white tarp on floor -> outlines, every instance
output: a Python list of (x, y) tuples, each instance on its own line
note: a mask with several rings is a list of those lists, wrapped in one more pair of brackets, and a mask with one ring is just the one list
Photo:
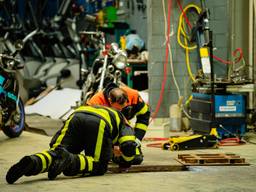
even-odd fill
[(66, 88), (59, 90), (54, 90), (52, 91), (43, 98), (34, 104), (33, 105), (25, 106), (25, 110), (26, 114), (37, 114), (50, 117), (51, 118), (56, 119), (60, 119), (64, 115), (69, 111), (70, 111), (71, 107), (76, 105), (76, 101), (80, 101), (81, 90), (77, 89)]

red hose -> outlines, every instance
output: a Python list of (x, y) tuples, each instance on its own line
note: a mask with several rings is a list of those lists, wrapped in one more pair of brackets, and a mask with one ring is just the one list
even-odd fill
[(219, 143), (218, 145), (221, 146), (233, 146), (242, 145), (246, 143), (246, 142), (243, 141), (239, 138), (225, 138), (227, 139), (222, 139)]
[(192, 26), (189, 20), (186, 15), (186, 13), (185, 13), (180, 1), (181, 0), (177, 0), (178, 5), (181, 11), (183, 16), (184, 16), (185, 19), (187, 24), (188, 24), (189, 28), (192, 29)]
[(159, 142), (155, 143), (150, 143), (145, 146), (149, 147), (162, 148), (163, 143)]
[[(238, 48), (234, 50), (232, 54), (233, 57), (235, 57), (234, 61), (227, 61), (223, 60), (220, 58), (214, 55), (211, 56), (216, 60), (221, 62), (225, 64), (233, 64), (237, 63), (241, 61), (243, 57), (243, 53), (241, 48)], [(238, 54), (239, 52), (239, 56)]]
[(159, 137), (147, 137), (142, 139), (144, 140), (142, 141), (164, 141), (169, 140), (169, 138)]

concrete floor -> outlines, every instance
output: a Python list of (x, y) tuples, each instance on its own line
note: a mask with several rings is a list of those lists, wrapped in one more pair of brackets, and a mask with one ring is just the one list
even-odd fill
[[(5, 180), (6, 173), (12, 164), (16, 163), (19, 159), (25, 155), (32, 154), (47, 149), (51, 137), (25, 131), (22, 134), (19, 138), (9, 139), (0, 130), (0, 192), (12, 192), (23, 191), (30, 192), (49, 191), (74, 192), (78, 191), (99, 192), (131, 191), (142, 192), (170, 191), (181, 192), (203, 192), (207, 191), (214, 192), (256, 192), (256, 146), (253, 144), (247, 144), (239, 146), (227, 146), (216, 149), (198, 150), (171, 152), (162, 150), (158, 148), (147, 147), (148, 142), (143, 142), (143, 149), (145, 157), (143, 164), (175, 165), (180, 164), (174, 160), (178, 154), (189, 153), (235, 153), (247, 159), (245, 160), (250, 163), (250, 166), (193, 166), (189, 167), (189, 171), (169, 172), (154, 172), (132, 173), (124, 173), (118, 174), (108, 173), (104, 176), (92, 177), (77, 177), (73, 178), (60, 175), (55, 181), (48, 181), (46, 173), (30, 177), (22, 177), (16, 183), (12, 185), (7, 184)], [(163, 133), (162, 128), (152, 126), (145, 137), (162, 137)]]

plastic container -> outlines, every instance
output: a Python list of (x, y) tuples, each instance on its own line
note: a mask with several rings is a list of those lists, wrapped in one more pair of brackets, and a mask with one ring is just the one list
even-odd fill
[(170, 132), (180, 132), (182, 130), (181, 125), (181, 121), (182, 121), (181, 117), (182, 117), (181, 113), (181, 109), (179, 105), (178, 104), (175, 104), (171, 105), (169, 110), (170, 126)]
[(112, 6), (109, 6), (105, 8), (105, 13), (107, 14), (105, 14), (108, 25), (108, 27), (113, 28), (114, 26), (112, 22), (115, 22), (117, 19), (117, 10), (116, 8)]

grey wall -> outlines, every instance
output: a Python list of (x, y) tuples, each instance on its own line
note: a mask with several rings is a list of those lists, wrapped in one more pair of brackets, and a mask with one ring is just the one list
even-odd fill
[[(148, 40), (149, 60), (148, 64), (149, 86), (149, 102), (153, 111), (155, 110), (160, 94), (161, 86), (163, 78), (163, 73), (165, 56), (164, 35), (164, 20), (161, 0), (148, 0)], [(209, 0), (205, 2), (211, 13), (210, 18), (210, 28), (213, 32), (213, 43), (216, 48), (213, 54), (225, 60), (229, 59), (229, 31), (230, 33), (229, 24), (229, 17), (228, 1), (224, 0)], [(177, 42), (177, 32), (178, 18), (181, 13), (176, 2), (177, 1), (172, 1), (171, 30), (173, 34), (170, 39), (171, 41), (171, 47), (173, 54), (174, 71), (181, 90), (181, 94), (186, 98), (190, 95), (191, 86), (191, 81), (189, 80), (185, 62), (185, 54), (184, 49), (179, 46)], [(162, 104), (157, 117), (169, 117), (169, 106), (174, 103), (177, 103), (178, 99), (177, 92), (171, 77), (170, 69), (170, 65), (168, 62), (167, 73), (168, 75), (166, 85), (164, 91)], [(214, 63), (216, 76), (225, 76), (227, 69), (225, 65), (215, 61)], [(190, 57), (193, 72), (195, 73), (198, 61), (197, 53), (194, 50)], [(200, 0), (180, 0), (184, 8), (189, 3), (193, 3), (200, 6)], [(168, 0), (165, 0), (166, 13), (167, 15), (167, 6)]]
[[(124, 21), (128, 23), (131, 29), (136, 30), (139, 35), (145, 42), (147, 44), (148, 33), (147, 32), (147, 6), (148, 0), (145, 0), (143, 1), (144, 5), (144, 9), (141, 9), (138, 5), (136, 0), (120, 0), (120, 9), (124, 10), (125, 12), (125, 14), (119, 15), (119, 19)], [(129, 8), (128, 6), (129, 4)]]

